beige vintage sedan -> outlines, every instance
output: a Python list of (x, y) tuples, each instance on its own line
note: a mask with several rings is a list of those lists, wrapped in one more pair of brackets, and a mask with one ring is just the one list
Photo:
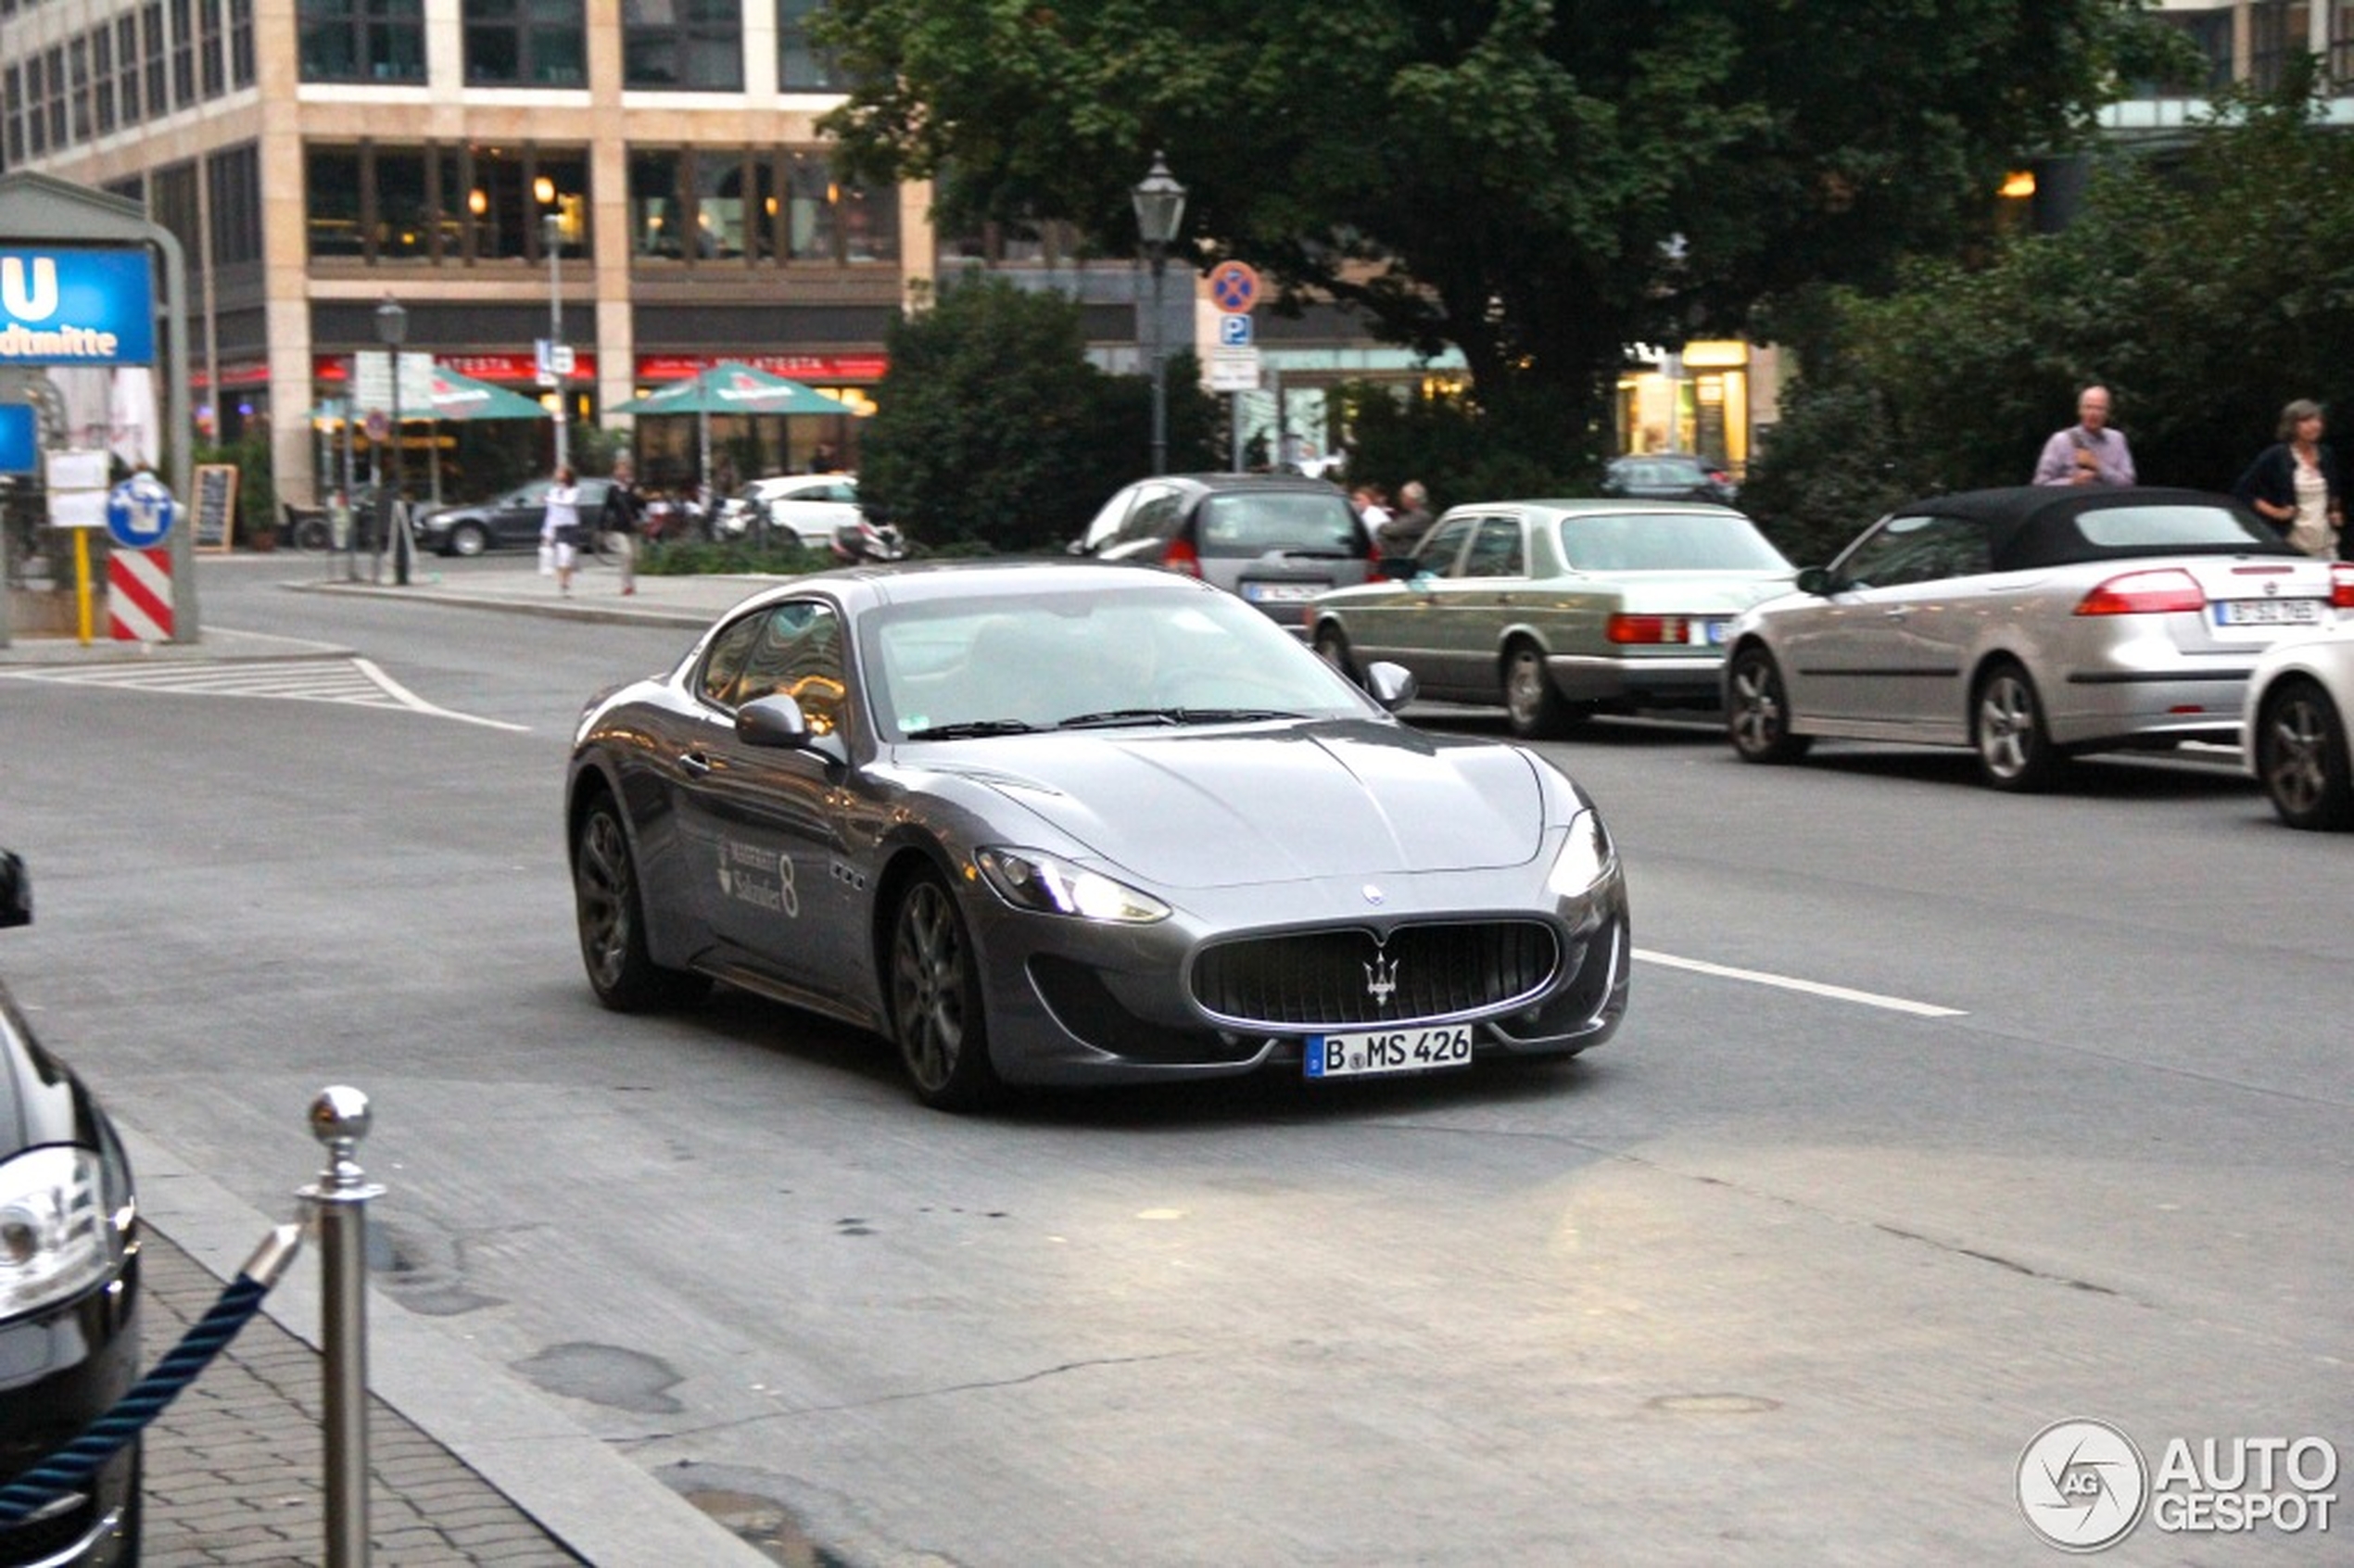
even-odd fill
[(1513, 732), (1526, 739), (1555, 734), (1595, 713), (1718, 706), (1725, 632), (1740, 611), (1791, 589), (1796, 571), (1744, 514), (1720, 505), (1623, 499), (1545, 499), (1461, 505), (1438, 519), (1410, 563), (1385, 563), (1392, 579), (1321, 595), (1309, 613), (1316, 650), (1351, 677), (1374, 660), (1398, 664), (1414, 674), (1424, 698), (1505, 706)]

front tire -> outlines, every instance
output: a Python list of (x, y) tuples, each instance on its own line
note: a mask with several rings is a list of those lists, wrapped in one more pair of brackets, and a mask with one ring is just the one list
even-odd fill
[(2021, 666), (2007, 663), (1995, 666), (1981, 681), (1973, 702), (1971, 734), (1982, 780), (1991, 788), (2010, 792), (2036, 792), (2049, 788), (2057, 777), (2063, 760), (2051, 740), (2032, 682)]
[(646, 942), (641, 888), (630, 843), (616, 803), (606, 794), (590, 805), (576, 833), (573, 866), (578, 933), (584, 963), (591, 987), (603, 1005), (614, 1011), (633, 1012), (687, 1004), (698, 1000), (711, 989), (709, 977), (664, 967), (653, 962)]
[(965, 922), (946, 883), (928, 869), (913, 879), (903, 891), (892, 920), (890, 951), (890, 1019), (893, 1037), (918, 1099), (931, 1108), (959, 1112), (980, 1108), (996, 1096), (1002, 1087), (991, 1059), (976, 957)]
[(1736, 651), (1728, 677), (1727, 734), (1737, 754), (1744, 761), (1758, 764), (1782, 764), (1798, 761), (1807, 751), (1812, 738), (1791, 732), (1790, 705), (1783, 678), (1772, 653), (1753, 644)]
[(2301, 829), (2341, 829), (2354, 821), (2354, 768), (2349, 768), (2348, 740), (2344, 723), (2327, 691), (2312, 680), (2298, 678), (2284, 682), (2265, 698), (2255, 732), (2257, 772), (2278, 816), (2288, 826)]

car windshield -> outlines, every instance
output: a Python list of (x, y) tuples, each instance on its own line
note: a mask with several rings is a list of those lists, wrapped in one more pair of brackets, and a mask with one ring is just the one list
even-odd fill
[(1213, 494), (1202, 503), (1197, 548), (1203, 555), (1259, 555), (1273, 550), (1354, 557), (1365, 553), (1361, 528), (1345, 496), (1338, 492), (1307, 490)]
[(1560, 521), (1559, 531), (1563, 555), (1573, 568), (1585, 572), (1695, 570), (1783, 572), (1792, 570), (1790, 563), (1747, 518), (1734, 513), (1629, 512), (1566, 516)]
[(1085, 728), (1224, 722), (1280, 716), (1366, 717), (1380, 712), (1336, 671), (1254, 608), (1228, 596), (1191, 592), (1117, 591), (1088, 595), (978, 596), (884, 607), (860, 618), (859, 641), (879, 730), (893, 740)]

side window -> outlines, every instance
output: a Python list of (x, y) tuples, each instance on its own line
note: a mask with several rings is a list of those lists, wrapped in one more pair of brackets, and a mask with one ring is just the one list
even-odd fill
[(1512, 517), (1490, 517), (1482, 520), (1460, 575), (1470, 578), (1516, 577), (1525, 575), (1525, 554), (1520, 521)]
[(825, 734), (838, 730), (842, 725), (847, 692), (839, 619), (829, 606), (806, 601), (783, 603), (752, 618), (759, 630), (724, 705), (733, 708), (771, 694), (790, 696), (800, 705), (813, 733)]
[(696, 683), (698, 694), (705, 701), (720, 707), (732, 705), (731, 695), (742, 675), (752, 650), (763, 628), (764, 616), (751, 613), (728, 626), (715, 638), (707, 651)]
[(1145, 491), (1119, 531), (1119, 542), (1147, 540), (1167, 536), (1172, 531), (1180, 508), (1180, 497), (1173, 488), (1153, 487)]
[(1896, 588), (1990, 571), (1991, 550), (1982, 526), (1975, 523), (1953, 518), (1921, 516), (1892, 518), (1857, 545), (1841, 564), (1841, 575), (1859, 587)]
[(1082, 549), (1091, 551), (1100, 550), (1119, 537), (1120, 524), (1133, 507), (1137, 498), (1136, 487), (1129, 487), (1119, 491), (1092, 519), (1082, 537)]
[(1454, 575), (1453, 566), (1464, 542), (1480, 521), (1474, 516), (1443, 520), (1425, 538), (1414, 558), (1418, 567), (1444, 575)]

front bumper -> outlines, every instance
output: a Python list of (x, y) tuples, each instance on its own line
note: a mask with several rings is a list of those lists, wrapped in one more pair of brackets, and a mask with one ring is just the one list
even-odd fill
[[(139, 1377), (138, 1271), (135, 1246), (109, 1282), (52, 1310), (0, 1326), (0, 1483), (53, 1456), (116, 1404)], [(14, 1565), (110, 1565), (135, 1562), (140, 1448), (135, 1442), (116, 1454), (84, 1488), (16, 1525), (0, 1525), (0, 1563)]]

